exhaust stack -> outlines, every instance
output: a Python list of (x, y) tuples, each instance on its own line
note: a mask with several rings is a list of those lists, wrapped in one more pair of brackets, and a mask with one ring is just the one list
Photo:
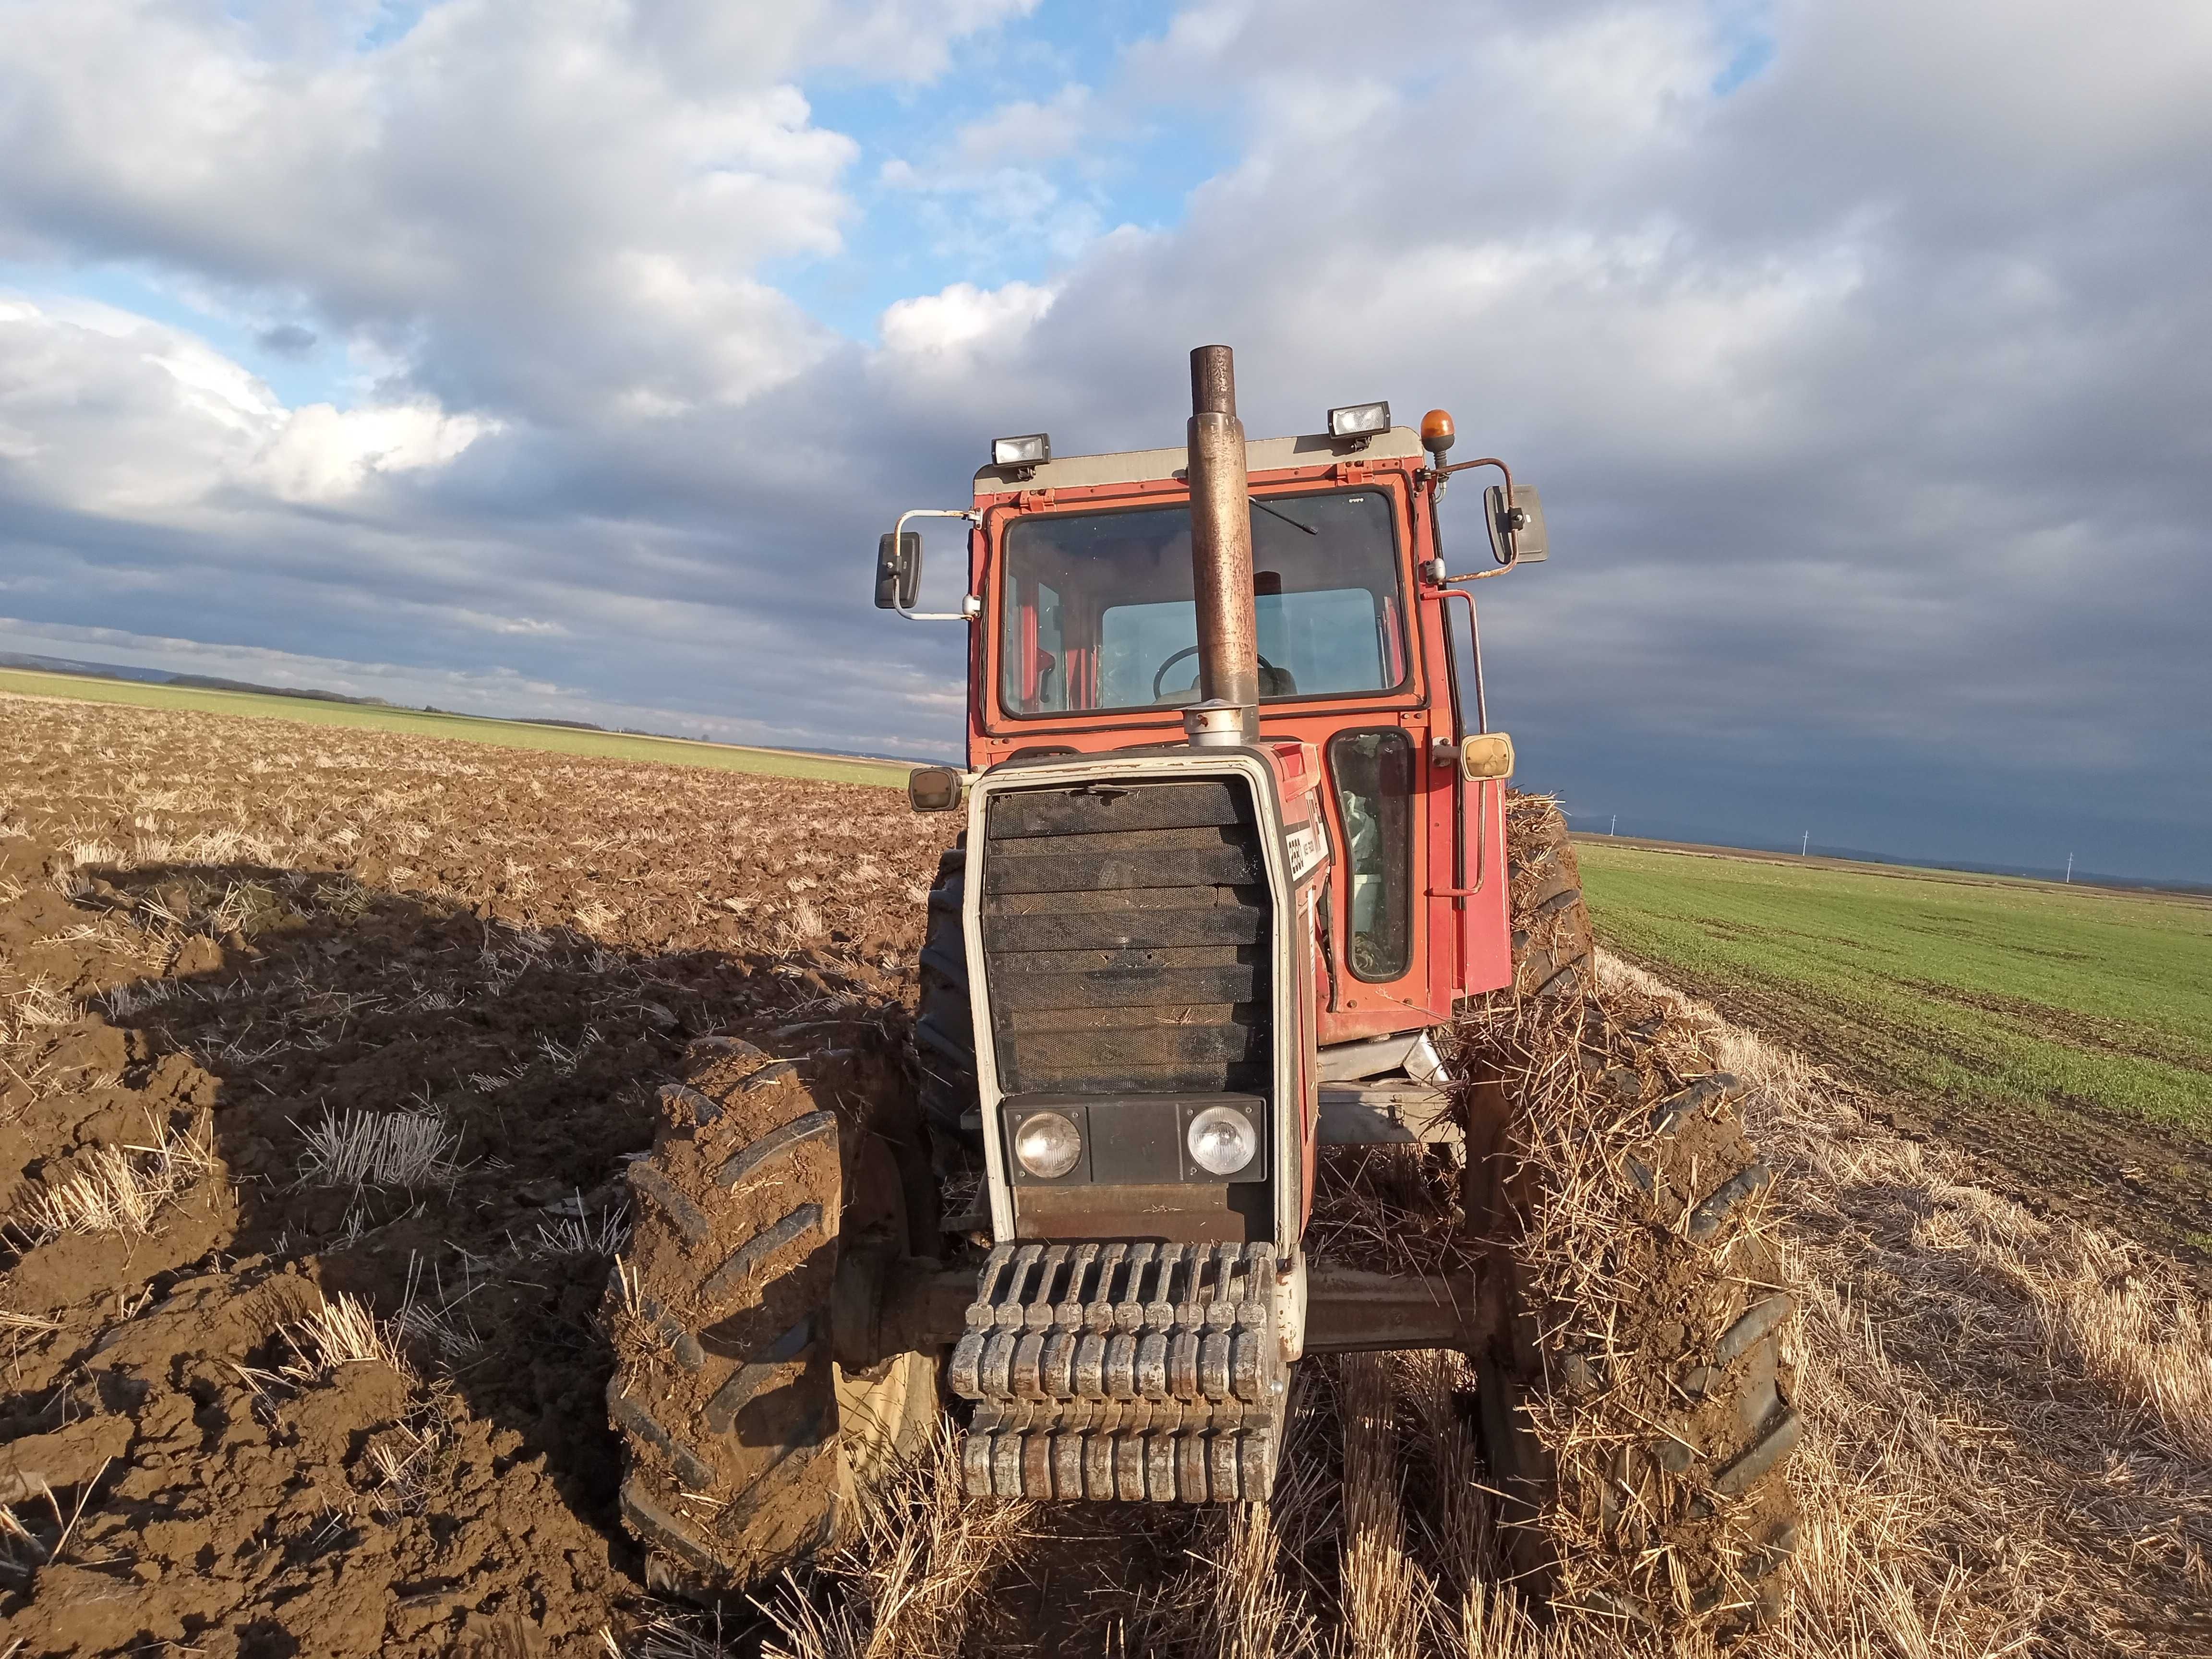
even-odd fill
[(1193, 412), (1188, 426), (1188, 459), (1200, 704), (1185, 712), (1185, 728), (1194, 744), (1256, 743), (1258, 737), (1259, 678), (1245, 438), (1236, 409), (1232, 352), (1226, 345), (1206, 345), (1191, 351)]

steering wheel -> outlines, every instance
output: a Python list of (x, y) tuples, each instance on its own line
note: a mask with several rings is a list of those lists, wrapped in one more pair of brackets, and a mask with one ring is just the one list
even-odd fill
[[(1162, 662), (1155, 675), (1152, 689), (1155, 704), (1158, 702), (1162, 696), (1164, 680), (1170, 669), (1182, 659), (1198, 654), (1199, 647), (1195, 645), (1180, 649)], [(1277, 673), (1282, 672), (1263, 656), (1257, 656), (1258, 665)]]

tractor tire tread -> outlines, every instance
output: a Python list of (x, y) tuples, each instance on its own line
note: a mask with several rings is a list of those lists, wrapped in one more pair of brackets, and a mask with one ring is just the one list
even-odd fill
[(1522, 998), (1572, 996), (1595, 989), (1595, 942), (1575, 854), (1564, 816), (1544, 797), (1514, 796), (1509, 799), (1508, 865), (1510, 940), (1516, 994)]
[(795, 1066), (749, 1052), (702, 1048), (679, 1089), (667, 1091), (653, 1151), (630, 1166), (632, 1186), (653, 1201), (640, 1206), (624, 1280), (611, 1285), (604, 1316), (617, 1358), (608, 1387), (609, 1413), (628, 1454), (621, 1510), (671, 1581), (687, 1593), (732, 1591), (811, 1549), (833, 1523), (840, 1458), (812, 1455), (788, 1467), (792, 1452), (837, 1450), (837, 1401), (828, 1343), (811, 1334), (827, 1328), (844, 1183), (843, 1126)]
[[(1687, 1403), (1653, 1418), (1644, 1439), (1621, 1453), (1611, 1474), (1624, 1491), (1661, 1479), (1686, 1484), (1692, 1496), (1686, 1506), (1640, 1506), (1640, 1512), (1674, 1517), (1623, 1537), (1621, 1560), (1664, 1550), (1687, 1575), (1691, 1612), (1725, 1608), (1732, 1618), (1755, 1621), (1774, 1612), (1780, 1572), (1796, 1544), (1796, 1510), (1786, 1469), (1802, 1425), (1790, 1400), (1794, 1377), (1784, 1350), (1796, 1305), (1789, 1293), (1773, 1290), (1781, 1264), (1772, 1240), (1754, 1225), (1728, 1229), (1728, 1218), (1774, 1181), (1743, 1134), (1735, 1080), (1717, 1073), (1660, 1103), (1651, 1116), (1652, 1141), (1629, 1171), (1652, 1212), (1649, 1224), (1678, 1241), (1668, 1282), (1679, 1295), (1694, 1280), (1707, 1312), (1705, 1338), (1681, 1324), (1628, 1322), (1628, 1329), (1675, 1332), (1613, 1356), (1652, 1384), (1636, 1398), (1663, 1397)], [(1528, 1334), (1535, 1328), (1516, 1262), (1513, 1334), (1476, 1356), (1480, 1427), (1495, 1479), (1509, 1498), (1508, 1549), (1518, 1571), (1547, 1581), (1556, 1566), (1538, 1511), (1559, 1497), (1559, 1473), (1524, 1408), (1557, 1383), (1546, 1377), (1586, 1378), (1604, 1360), (1553, 1354), (1548, 1368)], [(1663, 1624), (1664, 1607), (1642, 1605), (1636, 1616)], [(1609, 1601), (1626, 1607), (1636, 1598), (1609, 1594)], [(1712, 1224), (1698, 1234), (1692, 1219), (1709, 1217)]]

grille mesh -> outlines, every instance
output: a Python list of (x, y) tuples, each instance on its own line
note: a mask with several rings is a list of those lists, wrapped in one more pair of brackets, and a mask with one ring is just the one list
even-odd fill
[(995, 796), (988, 808), (981, 906), (984, 953), (1002, 1091), (1147, 1092), (1208, 1090), (1270, 1093), (1268, 902), (1256, 822), (1247, 786), (1227, 780), (1030, 791)]

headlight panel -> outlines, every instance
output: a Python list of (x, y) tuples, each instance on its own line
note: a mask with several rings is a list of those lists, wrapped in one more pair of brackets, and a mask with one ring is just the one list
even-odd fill
[[(1034, 1094), (1008, 1097), (999, 1114), (1009, 1176), (1016, 1186), (1148, 1186), (1255, 1182), (1267, 1180), (1268, 1108), (1264, 1096), (1233, 1093), (1192, 1093), (1154, 1096), (1085, 1096)], [(1064, 1149), (1071, 1136), (1078, 1152), (1047, 1156), (1048, 1149)]]

